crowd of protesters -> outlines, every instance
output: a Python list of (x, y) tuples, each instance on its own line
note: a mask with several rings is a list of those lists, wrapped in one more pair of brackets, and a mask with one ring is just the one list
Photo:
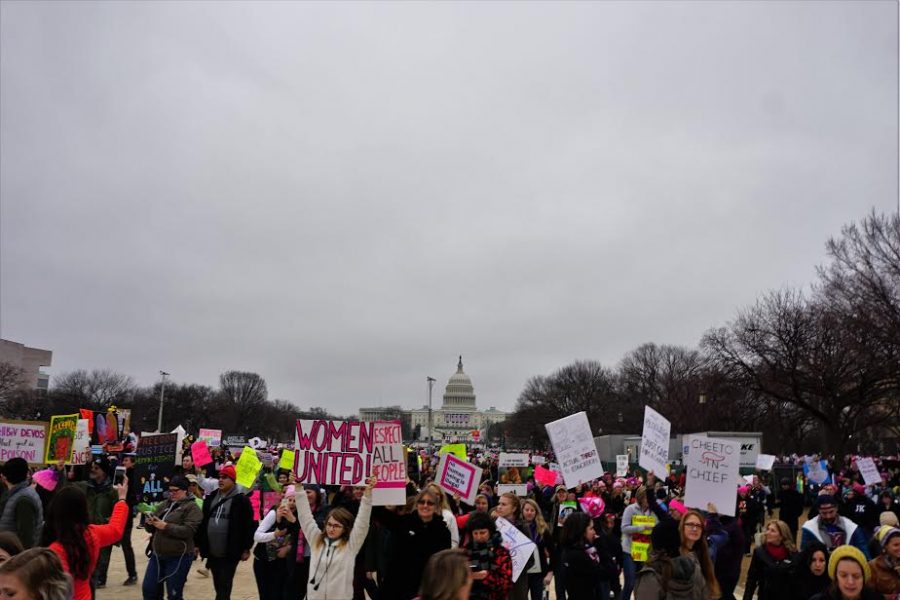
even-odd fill
[[(691, 510), (683, 504), (684, 475), (675, 472), (659, 478), (637, 469), (619, 477), (610, 473), (572, 488), (527, 480), (527, 496), (498, 492), (497, 452), (473, 452), (468, 459), (483, 468), (479, 492), (472, 507), (434, 482), (437, 457), (426, 451), (410, 465), (405, 505), (372, 507), (373, 476), (361, 487), (322, 486), (297, 482), (291, 472), (269, 464), (249, 489), (237, 484), (236, 457), (223, 450), (215, 452), (213, 464), (195, 465), (186, 445), (183, 461), (161, 483), (161, 498), (151, 503), (133, 491), (147, 484), (137, 478), (132, 454), (94, 456), (89, 464), (66, 468), (62, 464), (34, 470), (22, 459), (11, 459), (1, 467), (3, 490), (0, 505), (0, 598), (90, 600), (105, 586), (113, 546), (122, 550), (128, 576), (123, 585), (141, 585), (143, 598), (180, 600), (189, 574), (210, 579), (209, 597), (228, 600), (239, 563), (251, 560), (260, 600), (312, 599), (449, 600), (544, 600), (552, 589), (558, 600), (649, 600), (681, 598), (733, 600), (747, 562), (742, 600), (900, 600), (900, 468), (882, 461), (882, 484), (867, 487), (851, 459), (819, 486), (801, 476), (772, 480), (769, 472), (759, 472), (735, 491), (734, 517), (724, 515), (713, 505)], [(512, 557), (497, 527), (500, 516), (535, 544), (515, 580)], [(134, 527), (147, 533), (145, 573), (138, 574), (131, 542)], [(276, 491), (280, 499), (273, 507), (251, 502), (253, 492)]]

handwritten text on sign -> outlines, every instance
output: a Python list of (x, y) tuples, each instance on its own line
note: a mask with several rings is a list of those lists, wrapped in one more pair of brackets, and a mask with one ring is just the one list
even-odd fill
[[(378, 464), (379, 478), (399, 477), (401, 456), (388, 456), (389, 447), (402, 444), (399, 424), (394, 422), (361, 422), (318, 420), (298, 420), (296, 426), (295, 451), (299, 453), (295, 465), (297, 479), (304, 483), (317, 483), (321, 485), (363, 485), (367, 476), (373, 472), (373, 466)], [(405, 483), (405, 466), (403, 471)]]
[(659, 413), (647, 405), (645, 411), (639, 461), (639, 466), (657, 474), (666, 474), (666, 466), (668, 459), (669, 441), (671, 426), (670, 422)]
[(524, 569), (528, 560), (534, 553), (535, 545), (532, 541), (507, 520), (500, 516), (496, 520), (496, 527), (501, 536), (501, 544), (509, 551), (512, 564), (512, 580), (517, 581)]
[(2, 421), (0, 425), (0, 463), (4, 463), (12, 458), (18, 457), (23, 458), (32, 465), (43, 464), (45, 442), (47, 434), (47, 423), (23, 421)]
[(706, 509), (708, 503), (716, 504), (719, 514), (735, 516), (735, 490), (739, 482), (740, 450), (740, 443), (733, 440), (693, 436), (690, 439), (690, 451), (686, 458), (686, 466), (685, 503), (688, 507)]
[(580, 482), (603, 476), (603, 469), (594, 443), (586, 413), (582, 411), (547, 424), (545, 426), (562, 472), (566, 487), (573, 488)]

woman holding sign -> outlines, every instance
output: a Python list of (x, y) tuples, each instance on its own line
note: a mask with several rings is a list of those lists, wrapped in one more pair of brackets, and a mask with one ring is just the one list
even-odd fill
[(351, 513), (342, 507), (331, 510), (326, 518), (324, 533), (318, 527), (305, 494), (296, 495), (296, 503), (300, 524), (311, 550), (310, 571), (310, 578), (307, 585), (307, 596), (308, 600), (323, 599), (353, 599), (353, 581), (356, 556), (366, 539), (372, 506), (372, 490), (377, 481), (373, 475), (368, 480), (355, 522)]

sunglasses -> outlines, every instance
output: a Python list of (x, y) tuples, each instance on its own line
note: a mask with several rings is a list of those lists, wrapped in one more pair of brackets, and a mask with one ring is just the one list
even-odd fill
[(418, 505), (434, 506), (435, 504), (434, 502), (429, 500), (423, 499), (422, 499), (417, 502)]

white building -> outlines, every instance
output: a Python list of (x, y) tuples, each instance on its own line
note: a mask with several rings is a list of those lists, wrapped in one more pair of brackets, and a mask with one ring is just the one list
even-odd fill
[[(434, 441), (452, 440), (461, 441), (472, 441), (476, 440), (474, 432), (479, 431), (478, 438), (482, 440), (490, 424), (506, 421), (507, 413), (492, 406), (487, 411), (479, 411), (476, 405), (476, 397), (471, 379), (463, 370), (462, 357), (460, 356), (457, 370), (449, 379), (444, 393), (442, 407), (433, 409)], [(422, 408), (404, 411), (409, 414), (411, 427), (415, 430), (418, 425), (421, 431), (420, 439), (428, 439), (428, 406)]]

